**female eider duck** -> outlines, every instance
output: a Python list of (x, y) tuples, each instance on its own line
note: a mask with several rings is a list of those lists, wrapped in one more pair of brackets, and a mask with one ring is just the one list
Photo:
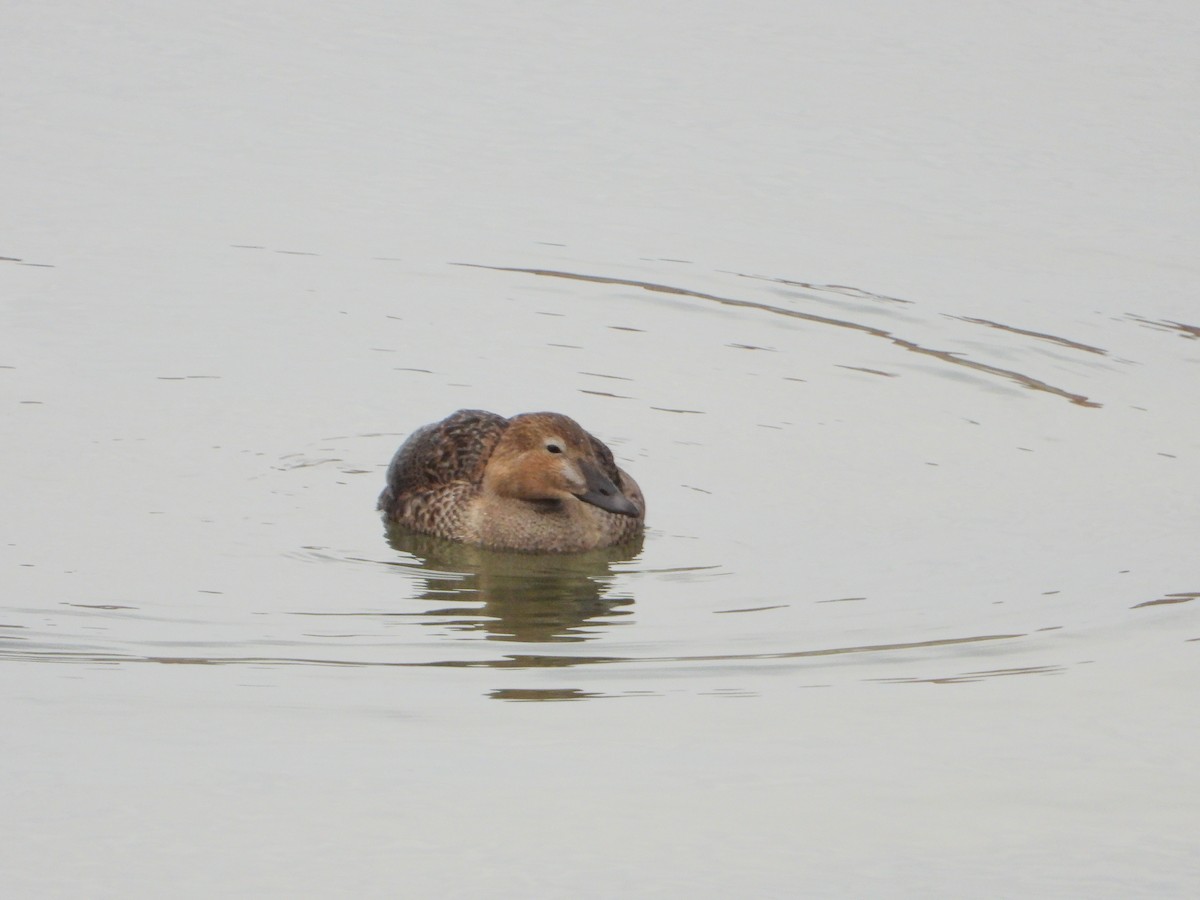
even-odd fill
[(412, 433), (394, 455), (387, 472), (387, 485), (377, 501), (387, 520), (415, 531), (494, 549), (533, 552), (577, 552), (610, 547), (638, 537), (644, 526), (645, 500), (633, 478), (617, 466), (609, 448), (566, 415), (546, 412), (522, 414), (507, 418), (483, 410), (462, 410)]

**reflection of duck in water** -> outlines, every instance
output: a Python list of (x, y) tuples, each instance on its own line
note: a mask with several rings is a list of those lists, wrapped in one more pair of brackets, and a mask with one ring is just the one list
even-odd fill
[(444, 603), (451, 600), (482, 602), (482, 607), (451, 605), (429, 610), (424, 615), (436, 616), (456, 630), (484, 631), (493, 639), (539, 642), (587, 639), (587, 630), (579, 628), (588, 620), (603, 616), (595, 625), (612, 625), (611, 617), (628, 615), (628, 610), (617, 610), (634, 602), (629, 597), (603, 596), (614, 563), (633, 559), (641, 549), (640, 538), (620, 546), (573, 554), (533, 555), (491, 550), (413, 532), (398, 526), (388, 527), (388, 542), (393, 548), (421, 559), (421, 569), (404, 568), (420, 575), (423, 583), (422, 600)]
[(422, 533), (495, 549), (537, 552), (577, 552), (614, 546), (641, 535), (646, 505), (637, 483), (617, 466), (608, 447), (566, 416), (554, 413), (526, 413), (508, 419), (482, 410), (460, 410), (440, 422), (417, 429), (396, 452), (387, 471), (387, 484), (377, 503), (389, 521)]

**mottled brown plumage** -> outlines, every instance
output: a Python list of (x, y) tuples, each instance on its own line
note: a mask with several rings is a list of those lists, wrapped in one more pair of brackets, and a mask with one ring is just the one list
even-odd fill
[(537, 552), (573, 552), (608, 547), (636, 537), (643, 530), (645, 502), (635, 481), (617, 466), (609, 448), (568, 417), (554, 413), (528, 413), (507, 419), (484, 410), (462, 410), (414, 432), (393, 456), (378, 506), (390, 521), (419, 532), (493, 548)]

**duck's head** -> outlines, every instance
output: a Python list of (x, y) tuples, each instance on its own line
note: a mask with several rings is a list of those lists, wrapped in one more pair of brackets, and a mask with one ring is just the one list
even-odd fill
[(619, 488), (615, 482), (619, 477), (611, 453), (605, 445), (590, 435), (569, 417), (554, 413), (530, 413), (511, 417), (484, 470), (483, 489), (498, 496), (531, 502), (558, 503), (575, 499), (619, 515), (638, 516), (642, 511)]

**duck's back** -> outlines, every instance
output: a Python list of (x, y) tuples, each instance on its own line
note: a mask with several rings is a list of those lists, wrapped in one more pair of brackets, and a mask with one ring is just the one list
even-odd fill
[(390, 519), (431, 533), (453, 538), (458, 527), (457, 520), (466, 501), (478, 492), (488, 460), (509, 422), (504, 417), (482, 410), (459, 410), (441, 421), (417, 429), (397, 450), (388, 468), (387, 484), (379, 498), (378, 506)]

